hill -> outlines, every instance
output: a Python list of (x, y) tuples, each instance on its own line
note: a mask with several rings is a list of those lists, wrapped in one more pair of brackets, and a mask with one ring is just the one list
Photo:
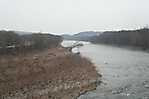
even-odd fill
[(114, 31), (107, 31), (102, 33), (101, 35), (93, 37), (89, 40), (93, 43), (100, 43), (113, 45), (124, 46), (131, 46), (140, 47), (145, 50), (146, 49), (148, 49), (149, 47), (149, 30), (148, 28), (144, 28), (142, 29), (134, 30), (130, 30)]
[(82, 32), (72, 35), (62, 35), (63, 38), (67, 40), (78, 40), (85, 41), (90, 40), (91, 37), (97, 36), (102, 33), (98, 32), (90, 31), (85, 31), (87, 32)]
[(20, 53), (29, 52), (33, 50), (40, 50), (48, 48), (51, 48), (59, 46), (62, 41), (62, 37), (60, 36), (50, 34), (40, 33), (32, 33), (32, 34), (30, 33), (22, 35), (17, 34), (15, 31), (0, 31), (0, 54), (16, 54)]
[(77, 34), (71, 36), (69, 35), (63, 35), (63, 38), (69, 40), (74, 40), (89, 41), (93, 43), (97, 43), (113, 45), (122, 46), (128, 46), (139, 47), (143, 49), (143, 50), (148, 49), (149, 49), (149, 29), (147, 28), (143, 28), (141, 29), (133, 30), (129, 30), (113, 31), (97, 32), (90, 31), (88, 32), (81, 32)]

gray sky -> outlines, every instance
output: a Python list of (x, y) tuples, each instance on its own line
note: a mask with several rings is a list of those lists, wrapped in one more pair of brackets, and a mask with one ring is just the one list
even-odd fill
[(76, 33), (82, 31), (89, 31), (93, 30), (98, 31), (108, 30), (127, 29), (134, 29), (145, 26), (145, 25), (149, 24), (149, 0), (0, 0), (0, 29), (20, 30), (27, 31), (41, 31), (45, 32), (62, 33)]

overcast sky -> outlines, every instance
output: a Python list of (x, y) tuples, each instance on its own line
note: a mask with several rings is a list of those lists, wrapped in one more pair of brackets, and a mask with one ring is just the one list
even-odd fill
[(108, 30), (127, 29), (133, 29), (145, 26), (145, 25), (149, 24), (149, 0), (0, 0), (0, 29), (18, 30), (29, 31), (38, 31), (56, 33), (76, 33), (82, 31), (93, 31), (91, 30), (98, 31)]

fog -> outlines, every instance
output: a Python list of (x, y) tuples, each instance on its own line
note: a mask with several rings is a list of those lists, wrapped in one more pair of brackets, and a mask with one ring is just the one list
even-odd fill
[(63, 33), (76, 33), (82, 31), (92, 31), (90, 30), (97, 31), (111, 30), (128, 29), (134, 29), (142, 27), (148, 24), (149, 24), (149, 5), (148, 7), (149, 1), (147, 0), (0, 0), (0, 29), (28, 31), (38, 31), (54, 33), (60, 34)]

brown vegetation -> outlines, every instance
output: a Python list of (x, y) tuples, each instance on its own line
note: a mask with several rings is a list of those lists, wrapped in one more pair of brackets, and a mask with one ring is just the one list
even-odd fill
[[(23, 55), (11, 56), (13, 55), (5, 56), (0, 56), (0, 95), (2, 96), (7, 96), (3, 99), (7, 99), (9, 97), (13, 97), (10, 99), (14, 98), (16, 93), (19, 92), (24, 95), (28, 95), (27, 91), (30, 94), (28, 98), (23, 98), (23, 96), (19, 96), (22, 98), (16, 98), (19, 99), (45, 99), (62, 98), (70, 96), (76, 96), (82, 92), (87, 91), (90, 86), (86, 82), (85, 86), (89, 86), (84, 88), (83, 87), (85, 85), (80, 86), (72, 87), (79, 83), (86, 81), (84, 82), (95, 81), (97, 78), (97, 73), (94, 68), (93, 64), (86, 59), (67, 51), (63, 48), (55, 48), (40, 52), (36, 52)], [(62, 90), (67, 89), (67, 90), (60, 92), (62, 91), (56, 91), (58, 90), (56, 86), (60, 86), (62, 83), (62, 85), (67, 84), (69, 84), (69, 88), (65, 88), (61, 87), (60, 90)], [(46, 92), (48, 91), (40, 92), (43, 90), (39, 90), (44, 88), (48, 88), (45, 90), (49, 90), (47, 94)], [(34, 95), (33, 92), (35, 93), (34, 89), (38, 90), (38, 95)], [(51, 86), (50, 88), (44, 87), (46, 86)], [(74, 89), (76, 87), (80, 87), (76, 89)], [(73, 91), (68, 89), (73, 89)], [(94, 88), (96, 87), (94, 84)], [(83, 88), (84, 90), (81, 89)]]

